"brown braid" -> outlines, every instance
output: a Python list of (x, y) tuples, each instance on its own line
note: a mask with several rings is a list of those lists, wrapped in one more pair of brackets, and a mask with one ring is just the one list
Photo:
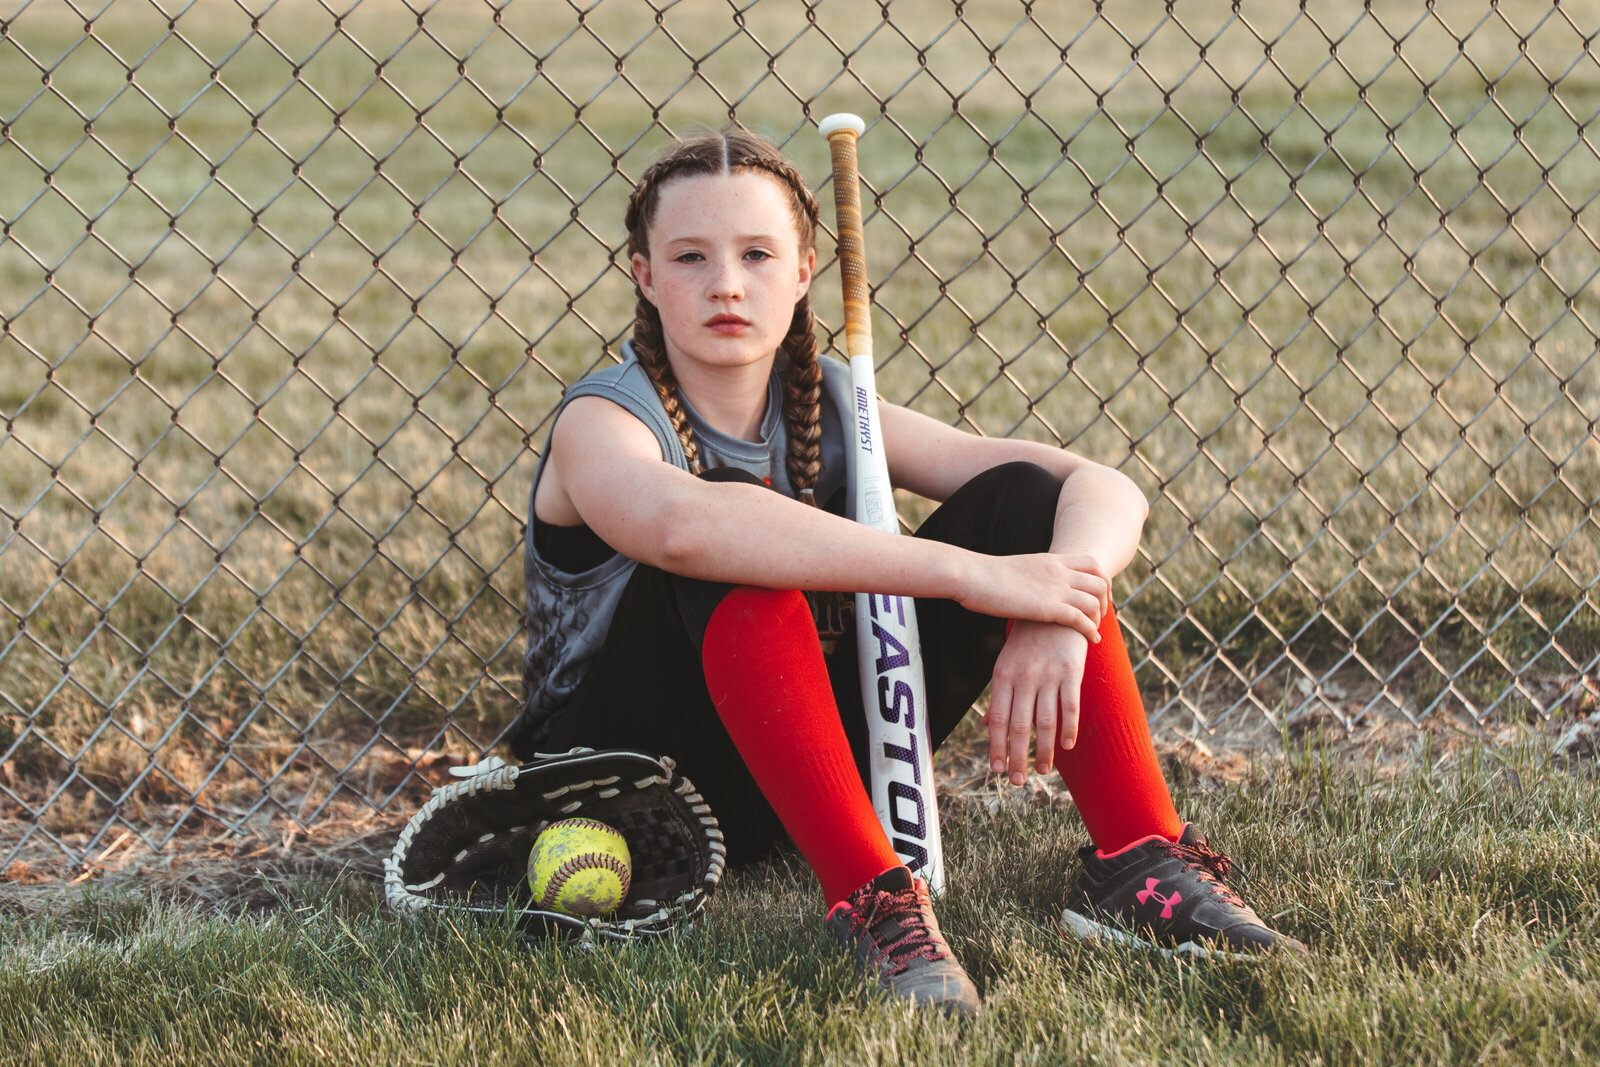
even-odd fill
[(781, 345), (788, 362), (784, 396), (784, 416), (789, 439), (786, 467), (791, 485), (803, 501), (816, 505), (814, 490), (821, 467), (821, 405), (822, 369), (818, 362), (814, 319), (809, 306), (809, 299), (806, 295), (797, 303), (789, 331)]
[[(819, 215), (818, 204), (798, 171), (772, 143), (737, 126), (679, 141), (646, 170), (630, 199), (625, 219), (629, 236), (628, 253), (649, 256), (648, 238), (663, 187), (672, 179), (756, 170), (773, 175), (788, 191), (802, 256), (813, 248)], [(820, 471), (821, 368), (817, 361), (814, 323), (807, 296), (796, 302), (791, 324), (780, 350), (787, 363), (783, 414), (790, 443), (785, 465), (792, 487), (805, 500), (814, 503), (813, 490)], [(659, 312), (636, 284), (636, 312), (633, 347), (674, 426), (693, 473), (703, 470), (699, 454), (666, 349)]]
[(633, 339), (634, 350), (640, 364), (647, 373), (680, 441), (691, 473), (700, 474), (704, 469), (688, 417), (682, 403), (674, 371), (666, 354), (662, 325), (658, 309), (641, 295), (636, 302), (636, 316)]

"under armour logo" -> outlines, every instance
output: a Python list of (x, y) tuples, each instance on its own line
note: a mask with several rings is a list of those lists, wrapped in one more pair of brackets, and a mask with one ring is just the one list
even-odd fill
[(1160, 883), (1160, 879), (1146, 878), (1146, 889), (1136, 892), (1137, 899), (1142, 904), (1146, 903), (1153, 899), (1164, 905), (1160, 917), (1164, 919), (1172, 919), (1172, 908), (1183, 900), (1180, 893), (1175, 892), (1169, 897), (1156, 892), (1156, 888)]

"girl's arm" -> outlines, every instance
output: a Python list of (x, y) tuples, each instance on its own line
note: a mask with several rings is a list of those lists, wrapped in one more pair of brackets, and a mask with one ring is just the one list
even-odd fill
[(891, 479), (896, 486), (941, 502), (976, 475), (1007, 462), (1028, 461), (1048, 470), (1062, 480), (1051, 551), (1061, 555), (1094, 557), (1101, 575), (1109, 579), (1122, 571), (1134, 557), (1149, 505), (1135, 483), (1116, 470), (1075, 455), (1066, 450), (1028, 441), (985, 437), (959, 430), (897, 405), (883, 404), (880, 408)]
[[(923, 415), (892, 405), (881, 405), (885, 442), (894, 484), (941, 501), (974, 476), (999, 464), (1019, 460), (1036, 463), (1063, 479), (1056, 507), (1051, 551), (1104, 578), (1109, 596), (1110, 580), (1133, 560), (1149, 505), (1138, 487), (1122, 473), (1059, 449), (1031, 442), (981, 437), (956, 430)], [(1034, 741), (1036, 771), (1046, 773), (1052, 768), (1057, 742), (1069, 749), (1075, 741), (1080, 711), (1080, 690), (1087, 653), (1086, 633), (1047, 622), (1018, 619), (995, 665), (986, 720), (990, 739), (992, 772), (1008, 772), (1014, 785), (1025, 781), (1030, 740)]]
[(1051, 553), (994, 558), (935, 542), (886, 534), (796, 502), (762, 487), (737, 483), (709, 483), (662, 461), (658, 441), (643, 423), (609, 400), (581, 396), (565, 408), (552, 435), (550, 455), (534, 499), (539, 518), (559, 524), (587, 523), (607, 544), (633, 559), (682, 576), (774, 588), (849, 591), (865, 589), (891, 594), (954, 599), (973, 610), (1000, 617), (1035, 620), (1095, 636), (1108, 587), (1091, 562)]

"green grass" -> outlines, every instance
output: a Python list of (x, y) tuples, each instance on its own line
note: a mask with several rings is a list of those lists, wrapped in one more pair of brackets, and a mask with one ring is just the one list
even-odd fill
[(410, 925), (384, 913), (374, 880), (361, 874), (273, 882), (265, 907), (244, 911), (158, 903), (138, 891), (90, 892), (44, 911), (0, 917), (0, 1053), (41, 1063), (403, 1062), (748, 1063), (1558, 1063), (1591, 1061), (1600, 1051), (1600, 854), (1592, 830), (1600, 813), (1600, 782), (1554, 770), (1534, 748), (1471, 749), (1447, 760), (1428, 750), (1385, 770), (1351, 767), (1336, 753), (1306, 747), (1253, 763), (1242, 782), (1180, 789), (1179, 806), (1215, 833), (1250, 872), (1243, 892), (1271, 922), (1311, 945), (1310, 959), (1274, 958), (1258, 965), (1168, 961), (1063, 939), (1055, 924), (1082, 830), (1070, 808), (989, 807), (976, 800), (951, 805), (945, 819), (951, 887), (939, 910), (948, 938), (984, 993), (985, 1010), (972, 1026), (905, 1012), (879, 1001), (821, 938), (816, 884), (799, 864), (778, 862), (731, 874), (702, 933), (665, 943), (584, 950), (522, 943), (506, 931), (442, 918)]
[[(1506, 1), (1487, 14), (1422, 17), (1406, 4), (1302, 14), (1294, 4), (1184, 4), (1180, 23), (1135, 5), (1100, 18), (1074, 5), (967, 5), (960, 23), (936, 0), (896, 2), (891, 25), (874, 9), (783, 4), (675, 4), (662, 15), (630, 0), (555, 19), (546, 4), (444, 1), (418, 16), (394, 0), (367, 0), (339, 20), (311, 0), (282, 0), (251, 22), (237, 4), (203, 0), (169, 23), (154, 5), (118, 0), (85, 25), (66, 4), (0, 4), (0, 418), (1, 756), (30, 804), (61, 793), (43, 819), (62, 835), (119, 815), (147, 827), (193, 794), (226, 810), (315, 811), (342, 782), (358, 790), (403, 749), (479, 747), (506, 725), (519, 697), (522, 515), (534, 466), (562, 388), (612, 353), (631, 320), (632, 289), (616, 258), (628, 185), (673, 130), (738, 117), (777, 138), (820, 185), (827, 155), (806, 118), (848, 108), (875, 118), (863, 144), (863, 174), (882, 206), (868, 224), (884, 395), (975, 431), (1057, 441), (1128, 471), (1154, 500), (1144, 551), (1120, 590), (1153, 712), (1217, 718), (1309, 706), (1284, 687), (1285, 672), (1358, 690), (1337, 712), (1461, 710), (1496, 718), (1560, 710), (1596, 669), (1600, 386), (1596, 385), (1600, 72), (1583, 44), (1600, 24), (1600, 5)], [(831, 272), (817, 286), (820, 319), (839, 321)]]

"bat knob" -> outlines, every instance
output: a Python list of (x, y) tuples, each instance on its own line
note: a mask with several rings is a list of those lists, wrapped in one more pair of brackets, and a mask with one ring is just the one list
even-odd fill
[(858, 136), (864, 131), (865, 123), (859, 116), (851, 113), (835, 113), (822, 119), (818, 127), (820, 133), (825, 137), (830, 137), (836, 132), (843, 130), (851, 130)]

